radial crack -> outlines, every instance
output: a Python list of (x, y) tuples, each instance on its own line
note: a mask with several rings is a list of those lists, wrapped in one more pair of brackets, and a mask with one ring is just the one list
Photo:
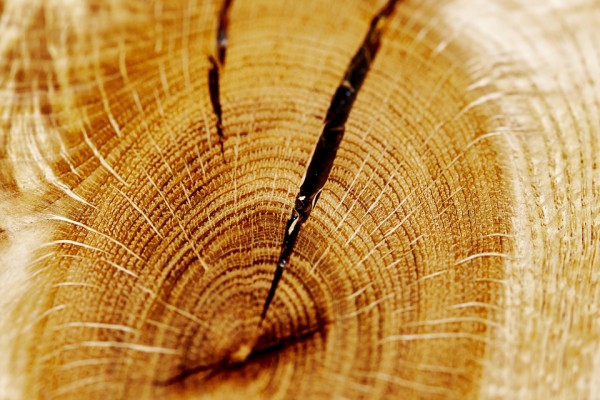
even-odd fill
[(224, 158), (224, 138), (222, 120), (222, 109), (220, 101), (220, 70), (224, 67), (227, 47), (227, 30), (229, 23), (229, 10), (233, 0), (225, 0), (223, 5), (219, 14), (219, 20), (216, 39), (216, 57), (210, 54), (209, 59), (211, 66), (208, 72), (208, 83), (210, 98), (213, 110), (217, 120), (216, 127), (222, 154)]
[(191, 377), (206, 373), (201, 379), (206, 380), (210, 379), (222, 372), (238, 368), (248, 363), (277, 353), (296, 344), (309, 340), (315, 335), (319, 334), (322, 335), (325, 327), (320, 325), (302, 331), (288, 337), (272, 341), (251, 347), (245, 345), (239, 348), (244, 352), (240, 358), (239, 350), (228, 357), (213, 363), (203, 364), (184, 369), (179, 373), (165, 380), (155, 380), (153, 383), (158, 386), (170, 386), (182, 382)]
[(345, 125), (354, 102), (375, 57), (380, 47), (382, 30), (388, 17), (390, 16), (399, 0), (389, 0), (383, 8), (373, 17), (368, 31), (361, 45), (351, 61), (332, 99), (324, 121), (324, 126), (309, 162), (297, 196), (295, 200), (295, 205), (290, 218), (287, 222), (279, 258), (270, 289), (263, 307), (260, 323), (265, 319), (270, 305), (274, 297), (285, 267), (288, 263), (302, 225), (306, 221), (317, 202), (322, 189), (328, 178), (340, 143), (344, 135)]

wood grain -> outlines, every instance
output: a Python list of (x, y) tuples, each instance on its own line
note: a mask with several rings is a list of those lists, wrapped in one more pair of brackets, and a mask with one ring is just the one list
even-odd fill
[(371, 399), (598, 398), (600, 377), (599, 271), (600, 261), (599, 139), (600, 3), (594, 0), (567, 1), (453, 0), (400, 2), (386, 25), (379, 50), (354, 105), (329, 180), (302, 231), (264, 324), (258, 323), (275, 268), (286, 221), (334, 91), (374, 16), (386, 1), (233, 1), (229, 11), (227, 62), (218, 73), (224, 146), (222, 155), (207, 79), (222, 1), (136, 1), (0, 0), (0, 340), (0, 399), (142, 398)]

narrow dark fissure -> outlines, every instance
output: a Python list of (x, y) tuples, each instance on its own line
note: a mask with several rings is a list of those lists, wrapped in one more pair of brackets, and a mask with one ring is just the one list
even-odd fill
[(261, 315), (260, 324), (264, 321), (271, 303), (274, 297), (285, 268), (288, 263), (299, 233), (303, 224), (309, 217), (328, 178), (334, 162), (338, 148), (343, 138), (346, 123), (357, 95), (380, 47), (382, 31), (387, 20), (400, 0), (389, 0), (385, 6), (375, 15), (371, 21), (369, 29), (361, 45), (351, 61), (332, 99), (324, 121), (324, 127), (310, 159), (298, 193), (295, 200), (295, 205), (290, 218), (287, 222), (279, 258), (270, 289), (267, 296)]
[(217, 120), (216, 126), (221, 152), (224, 158), (224, 138), (222, 120), (222, 110), (220, 98), (220, 73), (225, 64), (227, 45), (227, 30), (229, 23), (229, 11), (232, 4), (233, 0), (225, 0), (219, 14), (218, 26), (216, 40), (216, 55), (209, 55), (209, 61), (211, 66), (208, 72), (208, 84), (211, 103)]
[(215, 363), (199, 365), (191, 368), (185, 368), (178, 374), (164, 380), (155, 380), (153, 385), (160, 386), (171, 386), (183, 382), (189, 378), (200, 375), (203, 381), (213, 378), (221, 373), (235, 370), (241, 368), (247, 363), (260, 361), (276, 355), (283, 350), (297, 344), (310, 340), (313, 336), (318, 335), (325, 336), (324, 325), (319, 324), (317, 326), (300, 332), (295, 335), (273, 341), (257, 344), (251, 351), (246, 358), (238, 360), (231, 358), (227, 358)]

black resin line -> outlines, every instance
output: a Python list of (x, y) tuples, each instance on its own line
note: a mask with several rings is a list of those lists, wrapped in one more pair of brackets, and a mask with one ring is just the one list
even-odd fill
[(213, 109), (217, 119), (216, 127), (222, 154), (224, 155), (224, 138), (222, 122), (222, 109), (220, 101), (220, 69), (224, 67), (225, 63), (226, 50), (227, 46), (227, 30), (229, 23), (229, 10), (233, 0), (225, 0), (222, 8), (219, 14), (219, 21), (216, 42), (216, 52), (217, 56), (210, 55), (209, 60), (211, 67), (208, 72), (208, 82), (210, 98)]
[(387, 4), (373, 17), (368, 31), (360, 47), (352, 59), (332, 99), (324, 121), (324, 127), (308, 164), (291, 216), (286, 225), (283, 242), (278, 262), (269, 292), (265, 301), (261, 316), (260, 325), (265, 318), (270, 305), (274, 297), (285, 268), (288, 263), (301, 228), (310, 215), (328, 178), (334, 162), (339, 145), (344, 135), (345, 125), (354, 102), (380, 46), (382, 29), (387, 19), (393, 11), (396, 4), (400, 0), (388, 0)]

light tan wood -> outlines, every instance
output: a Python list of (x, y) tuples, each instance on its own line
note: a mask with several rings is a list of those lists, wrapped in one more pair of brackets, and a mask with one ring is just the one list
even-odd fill
[[(235, 0), (231, 9), (227, 61), (220, 78), (225, 140), (221, 156), (207, 84), (208, 57), (213, 51), (220, 1), (148, 1), (0, 0), (0, 355), (0, 399), (169, 398), (341, 399), (437, 398), (478, 399), (600, 398), (600, 244), (599, 155), (600, 3), (593, 0), (522, 1), (498, 0), (407, 1), (400, 4), (386, 26), (381, 48), (355, 104), (330, 178), (302, 234), (265, 323), (258, 322), (274, 269), (285, 224), (333, 92), (382, 1), (307, 1)], [(186, 369), (206, 366), (178, 383), (164, 383)]]

